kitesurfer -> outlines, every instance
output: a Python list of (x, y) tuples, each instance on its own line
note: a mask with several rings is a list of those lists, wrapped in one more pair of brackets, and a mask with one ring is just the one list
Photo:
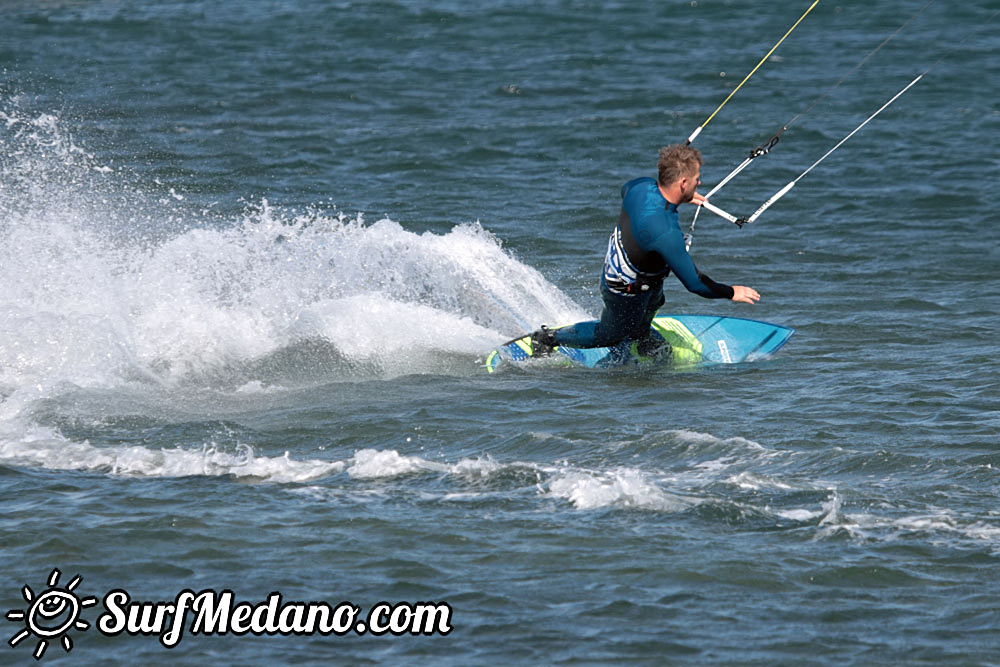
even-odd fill
[(750, 304), (756, 303), (761, 296), (751, 287), (727, 285), (715, 282), (696, 268), (686, 248), (678, 217), (678, 206), (687, 203), (701, 205), (706, 199), (697, 192), (703, 160), (700, 151), (688, 145), (677, 144), (662, 148), (659, 153), (657, 178), (643, 177), (626, 182), (621, 189), (623, 202), (619, 222), (611, 235), (600, 281), (603, 309), (599, 322), (583, 322), (553, 330), (543, 326), (531, 335), (534, 356), (546, 356), (557, 345), (582, 348), (612, 346), (627, 338), (641, 341), (649, 337), (652, 319), (665, 301), (662, 289), (664, 280), (672, 271), (688, 290), (706, 298), (723, 298)]

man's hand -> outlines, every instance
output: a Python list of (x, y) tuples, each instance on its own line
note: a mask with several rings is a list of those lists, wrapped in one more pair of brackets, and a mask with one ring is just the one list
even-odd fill
[(760, 298), (759, 292), (749, 287), (743, 286), (733, 286), (734, 294), (732, 298), (733, 301), (751, 304), (755, 304)]
[(700, 207), (706, 200), (704, 196), (697, 192), (692, 195), (691, 203)]

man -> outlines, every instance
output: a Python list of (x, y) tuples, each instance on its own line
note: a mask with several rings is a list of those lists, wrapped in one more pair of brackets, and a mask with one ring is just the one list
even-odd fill
[(599, 322), (583, 322), (554, 331), (544, 326), (532, 334), (534, 356), (546, 356), (559, 345), (582, 348), (612, 346), (627, 338), (638, 340), (648, 338), (652, 319), (665, 301), (662, 290), (664, 278), (672, 271), (688, 290), (706, 298), (724, 298), (751, 304), (756, 303), (760, 297), (754, 289), (743, 286), (731, 286), (715, 282), (697, 269), (687, 251), (679, 223), (677, 206), (690, 202), (700, 206), (705, 198), (697, 192), (703, 160), (700, 151), (690, 146), (673, 145), (660, 149), (657, 180), (647, 177), (633, 179), (622, 187), (623, 204), (619, 222), (610, 238), (601, 279), (603, 310)]

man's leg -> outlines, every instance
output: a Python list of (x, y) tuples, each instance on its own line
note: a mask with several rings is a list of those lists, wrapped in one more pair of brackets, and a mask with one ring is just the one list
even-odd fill
[(632, 333), (629, 337), (636, 339), (647, 338), (650, 334), (650, 330), (652, 322), (658, 311), (665, 303), (665, 298), (662, 289), (662, 280), (651, 286), (650, 289), (654, 296), (649, 299), (645, 313), (641, 324), (636, 331)]
[(612, 346), (629, 337), (641, 338), (646, 336), (653, 316), (663, 303), (662, 290), (659, 285), (653, 285), (650, 290), (632, 295), (621, 295), (609, 290), (602, 279), (601, 287), (603, 306), (601, 318), (597, 323), (585, 322), (562, 328), (551, 332), (556, 345), (565, 345), (570, 347), (587, 348)]

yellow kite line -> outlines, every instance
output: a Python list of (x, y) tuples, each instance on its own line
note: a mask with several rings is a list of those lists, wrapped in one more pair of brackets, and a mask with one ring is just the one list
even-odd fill
[(770, 50), (743, 80), (715, 110), (690, 136), (686, 141), (686, 144), (691, 144), (704, 128), (747, 81), (755, 73), (780, 45), (812, 10), (818, 4), (820, 0), (815, 0), (812, 4), (792, 26), (785, 34)]

